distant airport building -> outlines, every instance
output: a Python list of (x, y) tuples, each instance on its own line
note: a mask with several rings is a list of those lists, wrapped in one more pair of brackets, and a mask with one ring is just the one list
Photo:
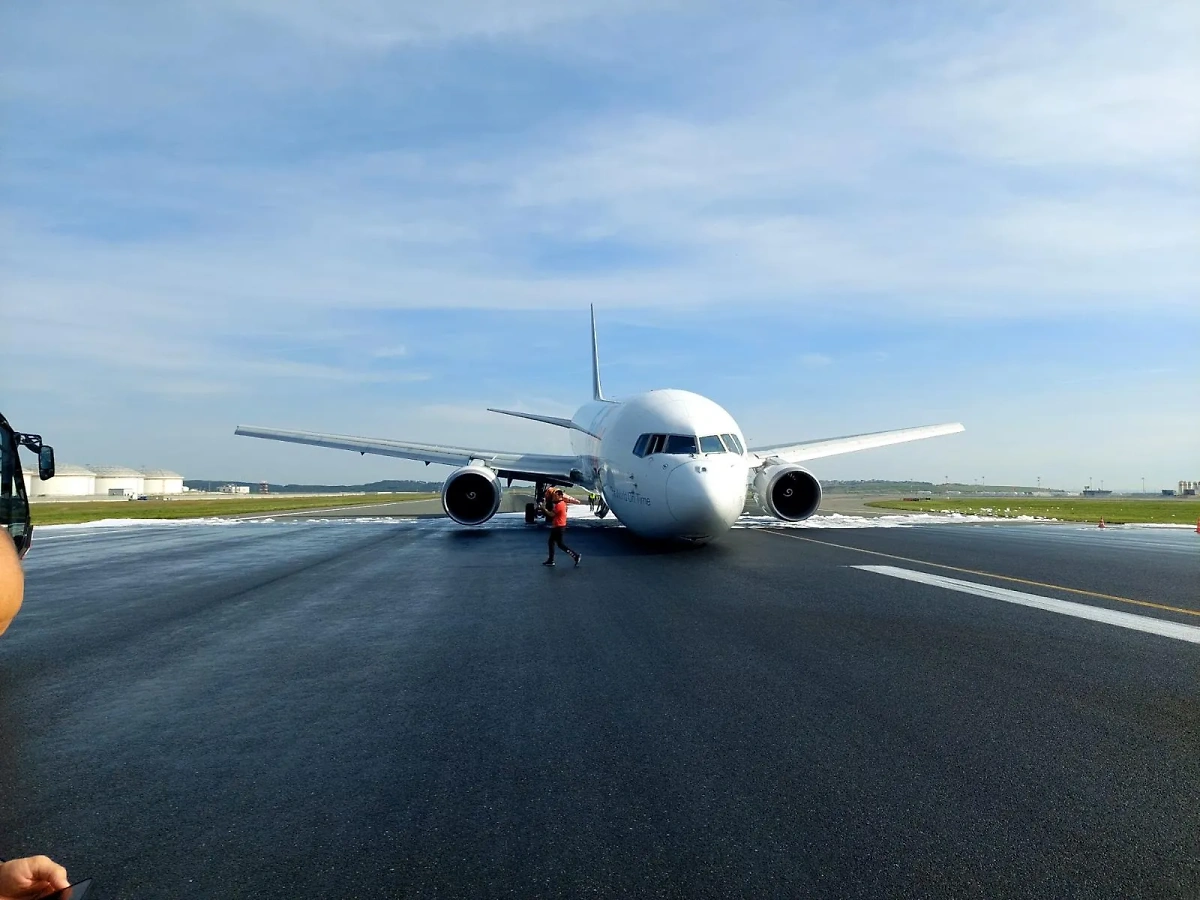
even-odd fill
[(23, 469), (26, 485), (27, 495), (32, 498), (41, 497), (64, 497), (69, 496), (90, 497), (96, 493), (95, 481), (96, 477), (92, 470), (78, 465), (60, 463), (56, 465), (56, 474), (51, 480), (43, 481), (38, 477), (36, 466), (31, 471)]
[(241, 485), (227, 484), (222, 486), (218, 489), (220, 493), (239, 494), (249, 494), (250, 490), (249, 485)]
[(144, 493), (144, 476), (136, 470), (127, 467), (117, 466), (90, 466), (95, 475), (95, 488), (94, 493), (101, 496), (137, 496)]
[(183, 476), (170, 470), (160, 469), (149, 469), (142, 472), (144, 484), (143, 492), (149, 496), (161, 496), (184, 493)]
[(27, 495), (31, 498), (72, 498), (89, 499), (112, 496), (161, 496), (184, 493), (183, 476), (178, 473), (163, 469), (150, 469), (142, 472), (123, 466), (95, 466), (87, 467), (66, 463), (57, 463), (54, 477), (46, 481), (40, 480), (35, 466), (22, 468)]
[(1181, 481), (1178, 484), (1178, 495), (1183, 496), (1196, 496), (1198, 488), (1200, 490), (1200, 482), (1194, 481)]

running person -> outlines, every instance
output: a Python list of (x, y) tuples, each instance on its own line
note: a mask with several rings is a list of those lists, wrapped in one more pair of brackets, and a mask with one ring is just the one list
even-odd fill
[(548, 520), (552, 526), (548, 542), (549, 557), (542, 565), (550, 567), (555, 566), (554, 556), (556, 544), (573, 558), (576, 566), (580, 565), (581, 555), (565, 545), (563, 538), (567, 522), (567, 505), (572, 504), (580, 504), (582, 502), (565, 494), (561, 488), (554, 487), (547, 489), (544, 505)]

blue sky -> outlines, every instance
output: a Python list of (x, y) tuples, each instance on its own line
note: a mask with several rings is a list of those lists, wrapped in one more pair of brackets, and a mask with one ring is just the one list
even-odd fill
[(374, 0), (214, 0), (165, 4), (42, 3), (0, 6), (0, 320), (6, 369), (0, 407), (19, 428), (43, 432), (64, 461), (166, 466), (191, 476), (348, 483), (432, 472), (417, 464), (233, 438), (234, 424), (260, 424), (512, 449), (566, 450), (556, 429), (493, 416), (489, 404), (568, 415), (589, 390), (587, 304), (598, 305), (605, 386), (615, 396), (666, 385), (702, 391), (729, 408), (752, 440), (767, 443), (961, 419), (966, 435), (818, 462), (817, 476), (1009, 482), (1156, 488), (1200, 477), (1200, 191), (1199, 8), (1188, 2), (732, 4), (551, 0), (412, 4)]

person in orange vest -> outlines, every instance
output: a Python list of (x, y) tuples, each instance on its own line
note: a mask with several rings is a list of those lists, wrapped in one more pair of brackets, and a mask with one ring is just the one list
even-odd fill
[(552, 525), (548, 545), (549, 557), (542, 565), (550, 567), (555, 566), (554, 558), (556, 545), (573, 558), (577, 568), (580, 564), (581, 555), (564, 544), (563, 537), (567, 523), (567, 505), (578, 504), (582, 502), (565, 494), (561, 488), (551, 487), (546, 490), (544, 506), (548, 522)]

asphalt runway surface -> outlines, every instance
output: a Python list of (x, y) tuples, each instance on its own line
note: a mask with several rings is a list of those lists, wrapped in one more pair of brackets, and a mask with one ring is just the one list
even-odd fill
[[(584, 555), (582, 568), (543, 569), (545, 534), (510, 517), (473, 532), (443, 520), (319, 519), (42, 530), (27, 561), (27, 603), (0, 646), (0, 857), (46, 852), (97, 883), (97, 899), (191, 897), (1200, 897), (1200, 643), (1200, 534), (1170, 530), (994, 525), (736, 530), (720, 543), (698, 548), (645, 545), (618, 528), (576, 523), (566, 537)], [(1180, 627), (1171, 636), (1066, 614), (1058, 601)], [(1030, 594), (1050, 608), (1017, 605)]]

